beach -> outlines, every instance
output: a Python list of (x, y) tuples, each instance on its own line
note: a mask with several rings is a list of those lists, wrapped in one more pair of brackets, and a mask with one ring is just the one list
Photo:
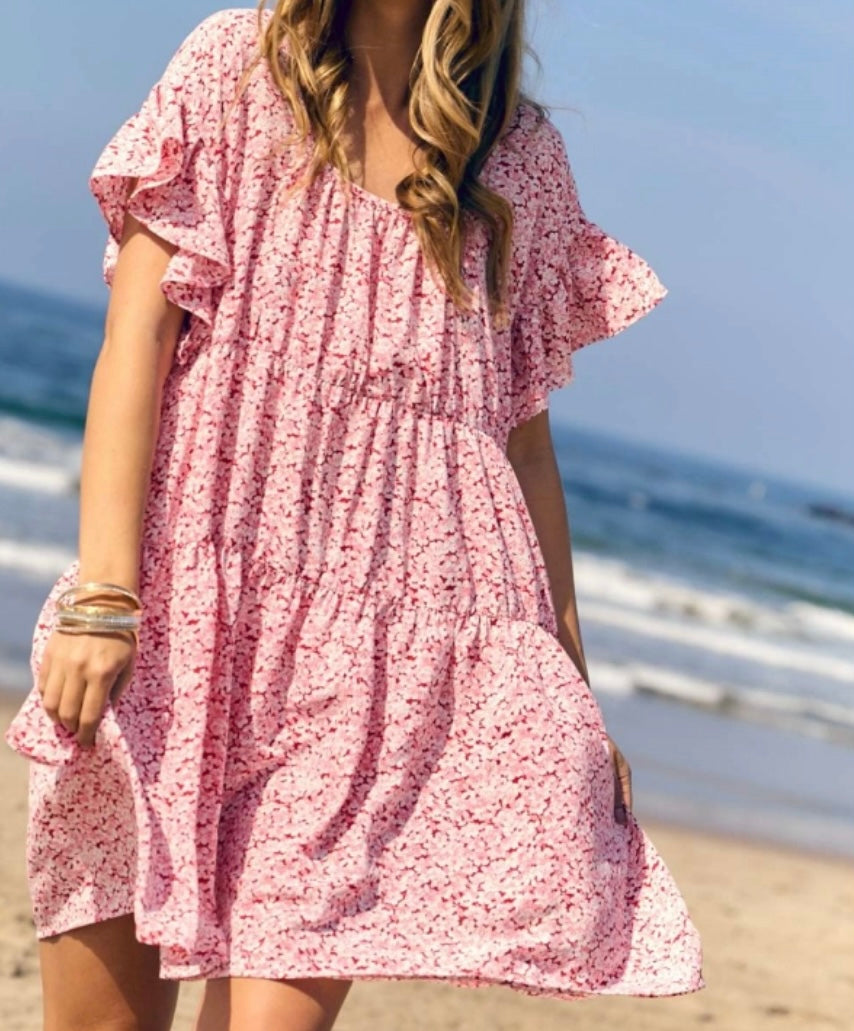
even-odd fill
[[(854, 1002), (854, 865), (849, 859), (651, 819), (641, 821), (676, 878), (703, 939), (706, 988), (690, 995), (655, 999), (616, 997), (566, 1002), (525, 996), (502, 986), (470, 989), (417, 980), (355, 982), (336, 1024), (336, 1031), (381, 1031), (385, 1029), (420, 1031), (535, 1029), (542, 1031), (571, 1027), (573, 1031), (626, 1026), (635, 1031), (675, 1031), (703, 1025), (734, 1031), (850, 1029)], [(25, 875), (25, 842), (27, 762), (4, 745), (0, 749), (0, 776), (5, 789), (0, 796), (0, 966), (0, 1025), (7, 1031), (29, 1031), (40, 1026), (41, 1011), (37, 948), (31, 921)], [(174, 1031), (192, 1031), (195, 1008), (204, 983), (188, 982), (182, 985)], [(0, 702), (0, 722), (4, 731), (20, 699), (12, 695)]]

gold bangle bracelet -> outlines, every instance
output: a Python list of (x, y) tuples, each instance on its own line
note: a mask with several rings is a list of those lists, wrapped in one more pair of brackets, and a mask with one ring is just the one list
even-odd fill
[(127, 628), (116, 628), (57, 624), (54, 629), (58, 632), (72, 634), (102, 634), (121, 635), (130, 634), (133, 638), (134, 642), (138, 647), (139, 641), (139, 634), (138, 630)]
[(141, 597), (135, 592), (120, 585), (109, 582), (88, 581), (68, 588), (60, 596), (60, 601), (69, 595), (75, 595), (79, 592), (98, 593), (113, 593), (132, 600), (137, 606), (142, 607)]
[(114, 606), (106, 604), (87, 604), (83, 603), (61, 604), (57, 601), (56, 612), (79, 613), (85, 615), (117, 614), (131, 616), (140, 616), (143, 610), (141, 606), (137, 606), (132, 609), (122, 605)]

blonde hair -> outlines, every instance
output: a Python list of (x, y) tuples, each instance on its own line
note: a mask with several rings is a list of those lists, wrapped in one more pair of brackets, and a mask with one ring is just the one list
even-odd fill
[[(513, 224), (512, 208), (507, 199), (478, 180), (479, 173), (495, 144), (510, 126), (523, 99), (543, 115), (544, 108), (521, 94), (522, 58), (527, 49), (524, 38), (524, 0), (433, 0), (409, 79), (409, 121), (417, 142), (417, 168), (396, 185), (399, 206), (410, 213), (425, 258), (439, 273), (455, 303), (468, 307), (472, 297), (463, 279), (461, 267), (465, 230), (464, 211), (481, 218), (490, 232), (486, 272), (488, 298), (493, 312), (503, 312)], [(340, 0), (277, 0), (265, 27), (266, 0), (260, 0), (258, 11), (259, 60), (266, 59), (276, 84), (294, 111), (297, 143), (313, 139), (305, 182), (313, 181), (327, 162), (349, 178), (349, 169), (342, 143), (348, 94), (349, 57), (343, 42), (344, 19), (350, 4)]]

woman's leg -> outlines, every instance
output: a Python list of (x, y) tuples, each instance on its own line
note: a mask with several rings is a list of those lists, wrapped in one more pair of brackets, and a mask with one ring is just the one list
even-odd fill
[(350, 979), (316, 978), (277, 980), (256, 978), (228, 977), (207, 980), (198, 1016), (195, 1031), (330, 1031), (352, 983)]
[(127, 914), (39, 940), (39, 948), (44, 1006), (44, 1031), (169, 1031), (177, 1002), (179, 982), (159, 979), (158, 947), (140, 943), (135, 937), (133, 914)]

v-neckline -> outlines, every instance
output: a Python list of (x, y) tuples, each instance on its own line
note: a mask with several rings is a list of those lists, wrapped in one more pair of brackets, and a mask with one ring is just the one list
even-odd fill
[(344, 190), (349, 189), (367, 201), (392, 212), (409, 217), (409, 213), (396, 201), (391, 200), (365, 188), (353, 180), (346, 178), (336, 166), (329, 161), (326, 166), (330, 171), (337, 182)]

